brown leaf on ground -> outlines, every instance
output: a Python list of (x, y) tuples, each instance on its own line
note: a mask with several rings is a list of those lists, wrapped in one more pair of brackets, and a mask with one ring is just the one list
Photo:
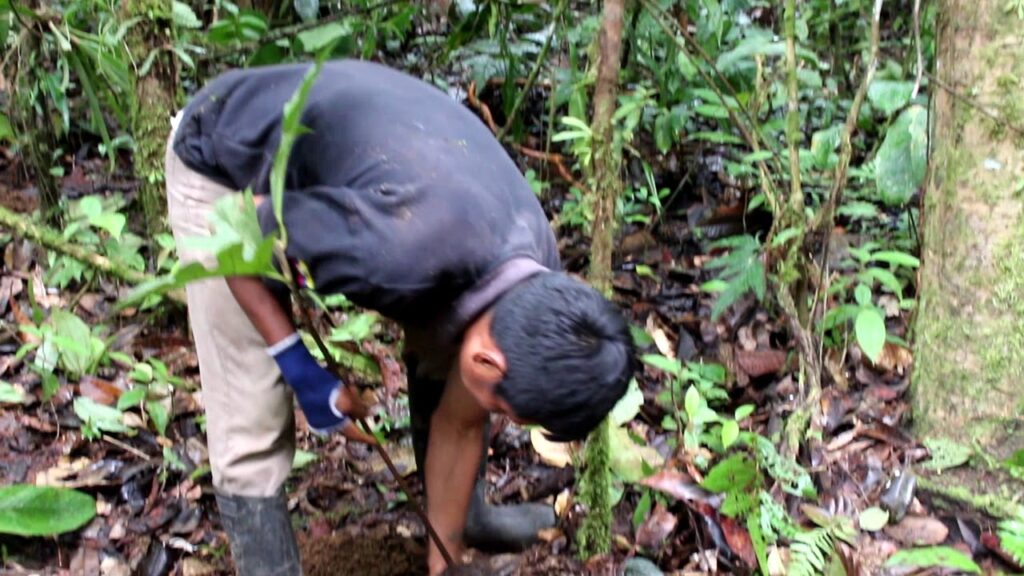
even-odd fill
[(641, 484), (687, 502), (702, 502), (709, 503), (715, 501), (717, 506), (717, 497), (699, 486), (690, 475), (674, 470), (664, 469), (659, 472), (642, 480)]
[(948, 528), (940, 521), (931, 517), (906, 516), (899, 523), (885, 527), (884, 531), (887, 535), (905, 546), (926, 546), (937, 545), (945, 541), (949, 533)]
[(736, 555), (741, 558), (748, 567), (753, 568), (757, 567), (757, 559), (751, 538), (747, 530), (739, 523), (731, 518), (720, 517), (720, 525), (726, 540), (729, 546)]
[(983, 546), (1018, 571), (1024, 570), (1024, 565), (1017, 563), (1014, 559), (1002, 546), (999, 536), (993, 533), (983, 533), (980, 539)]
[(78, 393), (83, 396), (87, 397), (100, 404), (109, 406), (115, 404), (124, 390), (118, 383), (87, 375), (81, 378), (78, 385)]
[(735, 356), (736, 362), (740, 369), (749, 376), (753, 378), (776, 373), (785, 365), (787, 355), (785, 351), (779, 350), (754, 350), (750, 351), (741, 349), (735, 349)]
[(638, 529), (636, 535), (636, 543), (643, 548), (655, 550), (661, 548), (665, 540), (674, 530), (678, 522), (676, 516), (668, 511), (663, 505), (658, 503), (648, 517)]
[(895, 372), (900, 375), (905, 374), (907, 370), (913, 363), (913, 353), (907, 348), (890, 342), (886, 342), (878, 359), (874, 364), (878, 368), (884, 371), (891, 372)]

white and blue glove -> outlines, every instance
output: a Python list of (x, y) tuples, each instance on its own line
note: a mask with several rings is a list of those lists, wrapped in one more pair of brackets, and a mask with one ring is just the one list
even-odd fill
[(285, 381), (293, 390), (312, 431), (318, 434), (329, 434), (344, 427), (350, 419), (335, 406), (343, 384), (338, 378), (322, 367), (310, 353), (298, 333), (294, 333), (267, 349), (277, 364)]

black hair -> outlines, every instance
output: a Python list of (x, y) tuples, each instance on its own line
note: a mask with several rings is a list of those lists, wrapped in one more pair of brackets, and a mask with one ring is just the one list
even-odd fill
[(499, 299), (493, 308), (491, 334), (506, 359), (506, 376), (495, 388), (496, 394), (507, 402), (517, 417), (544, 426), (553, 440), (569, 441), (582, 439), (601, 422), (625, 392), (636, 367), (635, 348), (628, 325), (619, 309), (590, 286), (561, 272), (545, 272), (532, 277), (515, 286)]

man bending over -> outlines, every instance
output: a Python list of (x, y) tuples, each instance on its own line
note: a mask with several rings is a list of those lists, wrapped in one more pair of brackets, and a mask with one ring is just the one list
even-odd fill
[[(579, 440), (595, 427), (623, 394), (636, 364), (629, 329), (619, 311), (595, 290), (561, 272), (553, 234), (533, 191), (499, 143), (471, 112), (434, 87), (398, 71), (365, 61), (326, 62), (311, 91), (301, 122), (309, 131), (296, 141), (287, 172), (283, 205), (289, 257), (303, 264), (319, 294), (342, 293), (358, 305), (378, 311), (403, 325), (416, 460), (425, 482), (428, 517), (455, 558), (464, 544), (499, 549), (518, 549), (533, 542), (538, 530), (555, 524), (553, 510), (544, 505), (487, 506), (482, 485), (489, 413), (496, 412), (522, 423), (537, 423), (559, 440)], [(358, 396), (318, 364), (301, 341), (281, 295), (259, 278), (236, 277), (202, 281), (187, 287), (190, 320), (199, 360), (214, 488), (237, 568), (241, 574), (299, 574), (300, 565), (282, 488), (291, 468), (295, 445), (293, 396), (315, 432), (342, 430), (355, 438), (350, 417), (366, 415)], [(311, 64), (233, 70), (209, 82), (176, 120), (165, 159), (170, 221), (183, 261), (213, 262), (213, 255), (188, 249), (182, 238), (210, 235), (207, 218), (218, 198), (251, 187), (257, 197), (269, 195), (269, 173), (280, 138), (283, 105), (295, 92)], [(258, 208), (264, 234), (277, 227), (269, 201)], [(431, 542), (428, 559), (431, 574), (443, 572), (443, 560)]]

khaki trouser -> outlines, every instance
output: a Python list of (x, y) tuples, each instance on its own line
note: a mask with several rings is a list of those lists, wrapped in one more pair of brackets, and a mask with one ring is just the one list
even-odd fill
[[(267, 497), (275, 495), (290, 473), (295, 447), (293, 399), (290, 390), (282, 380), (275, 362), (266, 352), (266, 344), (235, 300), (222, 277), (192, 283), (186, 287), (189, 318), (198, 356), (210, 460), (214, 487), (224, 494), (251, 497)], [(182, 242), (185, 238), (212, 235), (207, 218), (218, 199), (235, 192), (188, 168), (172, 150), (173, 128), (165, 156), (165, 170), (170, 224), (183, 263), (199, 261), (210, 267), (215, 263), (215, 255), (205, 251), (189, 249)]]

